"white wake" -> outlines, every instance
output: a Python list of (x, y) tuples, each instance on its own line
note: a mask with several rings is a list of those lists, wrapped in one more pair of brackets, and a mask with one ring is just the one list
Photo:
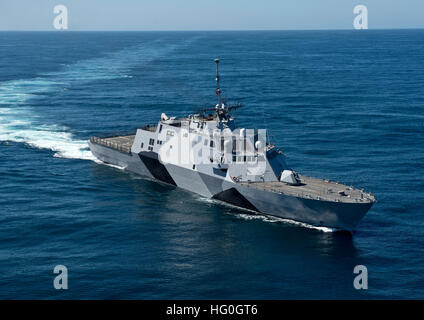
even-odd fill
[(269, 223), (281, 223), (298, 226), (311, 229), (317, 230), (322, 232), (327, 233), (337, 232), (338, 230), (334, 228), (324, 227), (320, 227), (301, 222), (289, 219), (281, 218), (273, 216), (266, 215), (249, 210), (241, 208), (225, 202), (211, 198), (208, 198), (199, 196), (195, 199), (202, 202), (218, 204), (239, 210), (242, 210), (251, 213), (239, 213), (234, 215), (234, 212), (227, 212), (227, 213), (240, 219), (247, 220), (258, 220)]
[(289, 219), (280, 218), (273, 216), (267, 216), (259, 214), (238, 214), (237, 217), (246, 220), (252, 220), (257, 219), (266, 222), (274, 223), (277, 222), (300, 226), (305, 228), (314, 229), (323, 232), (335, 232), (338, 230), (337, 229), (326, 227), (321, 227), (315, 226), (305, 223), (296, 221)]
[(88, 148), (88, 141), (76, 139), (69, 129), (63, 126), (44, 124), (33, 103), (41, 101), (47, 93), (65, 90), (75, 84), (87, 83), (98, 80), (127, 78), (132, 66), (145, 63), (171, 50), (174, 46), (162, 47), (158, 49), (153, 46), (148, 48), (144, 45), (139, 45), (112, 53), (100, 58), (95, 58), (81, 61), (65, 66), (59, 71), (46, 73), (34, 78), (0, 82), (0, 141), (11, 141), (26, 144), (36, 148), (53, 150), (55, 157), (90, 160), (96, 160)]
[(73, 135), (68, 130), (68, 128), (56, 125), (48, 125), (38, 124), (40, 119), (34, 112), (34, 110), (26, 105), (28, 99), (38, 99), (43, 93), (53, 89), (57, 84), (52, 81), (45, 81), (38, 78), (29, 80), (19, 80), (0, 83), (0, 141), (10, 141), (24, 143), (36, 148), (53, 150), (55, 157), (93, 160), (94, 158), (89, 150), (87, 141), (74, 139)]

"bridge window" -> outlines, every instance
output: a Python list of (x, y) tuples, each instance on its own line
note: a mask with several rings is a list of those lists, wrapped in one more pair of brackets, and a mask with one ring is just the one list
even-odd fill
[(214, 146), (214, 142), (212, 139), (210, 142), (210, 147), (212, 148), (216, 147)]
[(224, 168), (213, 168), (213, 172), (216, 176), (217, 175), (224, 177), (226, 176), (228, 169)]
[(153, 146), (155, 141), (154, 139), (149, 139), (149, 145)]

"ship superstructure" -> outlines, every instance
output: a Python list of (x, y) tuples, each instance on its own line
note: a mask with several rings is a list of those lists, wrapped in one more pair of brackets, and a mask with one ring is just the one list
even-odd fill
[(216, 107), (199, 109), (197, 113), (180, 118), (167, 116), (163, 112), (157, 124), (144, 125), (131, 134), (94, 136), (90, 138), (89, 146), (93, 154), (101, 161), (122, 167), (129, 171), (194, 192), (203, 196), (220, 200), (251, 211), (301, 222), (316, 226), (322, 226), (351, 231), (375, 202), (374, 196), (363, 191), (331, 181), (312, 178), (299, 175), (287, 166), (284, 154), (267, 139), (266, 130), (238, 128), (232, 115), (232, 111), (240, 107), (240, 104), (226, 105), (221, 96), (219, 72), (219, 60), (215, 59), (216, 66), (217, 100)]

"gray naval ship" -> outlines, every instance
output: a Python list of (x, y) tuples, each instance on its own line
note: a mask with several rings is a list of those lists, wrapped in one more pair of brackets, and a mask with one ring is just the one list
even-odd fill
[(228, 105), (221, 97), (220, 81), (218, 69), (219, 60), (215, 58), (216, 68), (216, 93), (218, 101), (215, 107), (200, 109), (197, 113), (183, 117), (169, 117), (163, 113), (157, 124), (145, 125), (130, 133), (95, 136), (90, 137), (89, 146), (94, 156), (104, 163), (115, 165), (145, 177), (153, 179), (194, 192), (202, 196), (219, 200), (255, 213), (277, 217), (318, 227), (326, 227), (338, 230), (352, 231), (376, 200), (372, 194), (333, 181), (318, 179), (300, 175), (287, 166), (284, 154), (271, 142), (265, 130), (237, 128), (233, 114), (241, 105)]

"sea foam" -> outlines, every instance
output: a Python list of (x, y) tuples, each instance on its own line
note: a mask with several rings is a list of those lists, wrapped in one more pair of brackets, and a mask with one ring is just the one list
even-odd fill
[(36, 148), (53, 150), (55, 157), (90, 160), (96, 160), (88, 147), (88, 140), (76, 139), (70, 130), (64, 126), (43, 124), (37, 111), (31, 104), (34, 100), (43, 98), (45, 94), (65, 89), (73, 85), (94, 81), (115, 79), (132, 77), (128, 73), (131, 66), (141, 61), (138, 60), (149, 58), (141, 52), (143, 48), (135, 46), (102, 57), (79, 61), (73, 64), (65, 65), (61, 70), (44, 74), (30, 79), (22, 79), (7, 81), (0, 83), (0, 141), (11, 141), (26, 144)]

